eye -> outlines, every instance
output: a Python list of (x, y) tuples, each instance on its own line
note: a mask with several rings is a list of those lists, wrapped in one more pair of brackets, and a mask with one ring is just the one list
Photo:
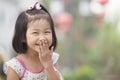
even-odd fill
[(37, 32), (32, 32), (32, 34), (40, 34)]
[(51, 33), (51, 31), (45, 31), (46, 34)]

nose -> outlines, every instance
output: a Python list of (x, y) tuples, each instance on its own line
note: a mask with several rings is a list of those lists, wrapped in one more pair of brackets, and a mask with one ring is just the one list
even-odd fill
[(45, 40), (46, 39), (45, 36), (41, 35), (39, 38), (39, 40)]

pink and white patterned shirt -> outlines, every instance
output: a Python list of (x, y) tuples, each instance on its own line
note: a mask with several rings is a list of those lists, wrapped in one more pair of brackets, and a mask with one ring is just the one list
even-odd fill
[[(10, 60), (6, 62), (5, 62), (3, 70), (4, 70), (4, 71), (6, 75), (9, 67), (13, 69), (17, 74), (18, 75), (20, 80), (47, 80), (46, 72), (44, 68), (37, 72), (33, 72), (26, 68), (26, 66), (25, 66), (23, 61), (20, 59), (16, 57), (15, 57)], [(59, 54), (55, 53), (54, 52), (52, 57), (53, 63), (53, 65), (56, 64), (59, 57)], [(56, 67), (55, 69), (57, 70)]]

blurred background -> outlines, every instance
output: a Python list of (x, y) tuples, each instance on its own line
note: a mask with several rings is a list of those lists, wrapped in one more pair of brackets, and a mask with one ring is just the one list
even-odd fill
[(59, 65), (59, 69), (62, 74), (64, 78), (64, 80), (120, 80), (120, 57), (119, 59), (120, 53), (120, 5), (119, 7), (120, 1), (118, 0), (0, 0), (0, 80), (4, 80), (2, 79), (5, 78), (4, 72), (3, 74), (2, 69), (3, 62), (8, 60), (15, 56), (16, 54), (13, 49), (11, 43), (14, 30), (14, 27), (16, 19), (18, 15), (21, 11), (26, 9), (37, 1), (38, 1), (44, 5), (49, 11), (54, 19), (56, 32), (58, 40), (58, 46), (56, 52), (60, 53)]

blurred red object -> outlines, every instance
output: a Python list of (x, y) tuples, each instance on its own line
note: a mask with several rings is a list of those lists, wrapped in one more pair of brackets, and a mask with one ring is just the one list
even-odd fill
[(56, 22), (61, 31), (65, 33), (68, 32), (70, 24), (71, 24), (72, 19), (71, 14), (70, 14), (66, 12), (63, 13), (59, 15), (55, 18), (55, 22)]
[(103, 7), (107, 2), (108, 4), (108, 0), (97, 0), (97, 2), (101, 4)]
[(68, 1), (70, 0), (61, 0), (64, 5), (67, 6), (68, 5)]

